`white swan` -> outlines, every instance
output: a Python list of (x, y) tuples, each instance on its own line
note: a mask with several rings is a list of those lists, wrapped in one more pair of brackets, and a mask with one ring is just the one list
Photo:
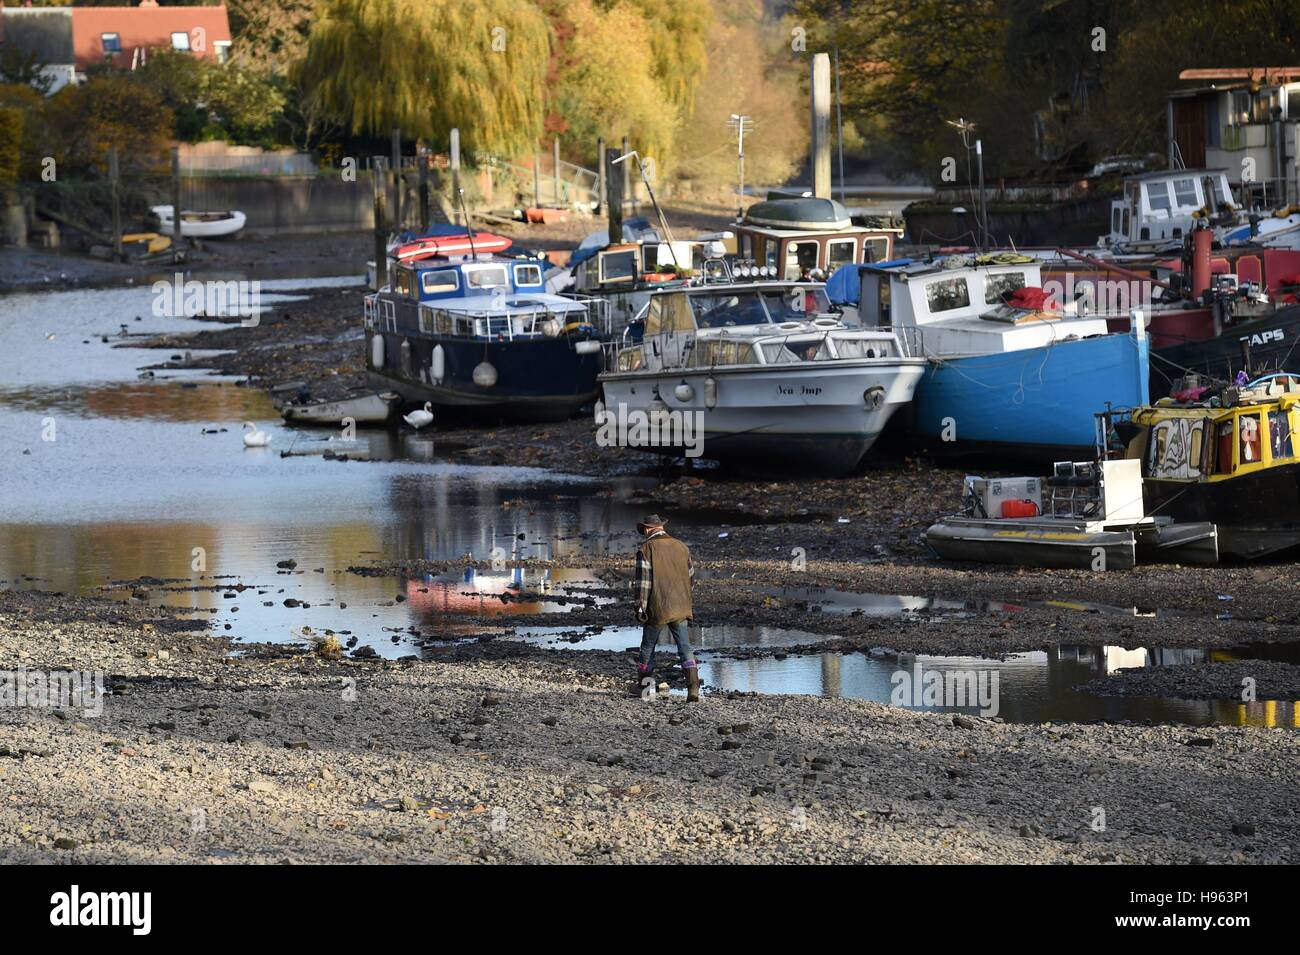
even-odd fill
[(242, 427), (250, 432), (243, 435), (243, 443), (246, 448), (261, 447), (265, 447), (269, 445), (272, 439), (272, 434), (258, 430), (256, 425), (252, 422), (246, 422)]
[(403, 416), (403, 420), (412, 427), (418, 430), (430, 424), (434, 420), (431, 403), (426, 402), (423, 409), (413, 411)]

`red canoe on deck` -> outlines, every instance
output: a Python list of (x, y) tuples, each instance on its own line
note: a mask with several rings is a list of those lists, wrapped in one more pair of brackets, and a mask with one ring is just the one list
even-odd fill
[(412, 261), (437, 256), (449, 257), (467, 255), (478, 253), (498, 253), (506, 251), (513, 244), (511, 239), (487, 233), (476, 233), (472, 238), (467, 234), (462, 235), (425, 237), (398, 246), (392, 253), (393, 257), (400, 261)]

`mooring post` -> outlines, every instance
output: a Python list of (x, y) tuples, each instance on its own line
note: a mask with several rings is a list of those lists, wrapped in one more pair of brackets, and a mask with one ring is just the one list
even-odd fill
[(387, 283), (387, 234), (385, 224), (385, 197), (386, 188), (384, 174), (384, 157), (376, 156), (373, 163), (372, 182), (374, 189), (374, 232), (375, 254), (375, 290), (382, 289)]
[(534, 151), (533, 158), (533, 174), (534, 208), (541, 208), (540, 197), (540, 154)]
[(111, 186), (111, 194), (113, 229), (113, 251), (115, 260), (121, 260), (123, 256), (122, 243), (122, 235), (120, 211), (119, 168), (118, 150), (116, 146), (111, 146), (109, 152), (109, 174)]
[(181, 194), (181, 180), (179, 150), (179, 146), (172, 146), (171, 151), (171, 175), (173, 219), (172, 238), (172, 255), (173, 263), (181, 262), (181, 223), (182, 219)]
[(614, 160), (618, 159), (621, 154), (615, 149), (608, 149), (602, 159), (607, 179), (607, 214), (610, 245), (623, 242), (623, 208), (624, 190), (623, 185), (625, 181), (624, 164), (615, 164)]
[(457, 224), (469, 225), (467, 211), (465, 212), (466, 222), (460, 224), (462, 201), (460, 179), (460, 140), (458, 128), (452, 128), (450, 132), (450, 155), (449, 159), (452, 178), (452, 199), (454, 214)]
[[(620, 201), (629, 203), (632, 215), (636, 215), (637, 211), (636, 190), (636, 185), (624, 172), (617, 173), (621, 178)], [(622, 149), (620, 155), (626, 156), (629, 151), (629, 139), (626, 135), (622, 137)], [(622, 214), (620, 209), (620, 222)]]
[(428, 176), (429, 150), (426, 144), (417, 148), (418, 168), (419, 212), (420, 216), (419, 229), (422, 232), (427, 229), (430, 221), (429, 208), (429, 189)]
[(562, 206), (561, 188), (560, 149), (559, 137), (553, 138), (553, 176), (554, 204), (557, 208)]
[(392, 202), (394, 227), (396, 231), (401, 231), (403, 219), (402, 214), (402, 198), (401, 143), (401, 132), (400, 127), (393, 127), (391, 134), (391, 167), (393, 186), (393, 197)]
[(597, 146), (598, 196), (597, 194), (598, 212), (604, 215), (607, 198), (606, 193), (606, 151), (604, 137), (598, 137)]

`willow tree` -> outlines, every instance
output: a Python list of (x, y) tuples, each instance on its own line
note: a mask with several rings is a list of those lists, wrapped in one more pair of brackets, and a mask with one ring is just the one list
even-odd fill
[(531, 150), (541, 135), (544, 117), (543, 86), (550, 46), (547, 20), (534, 5), (505, 0), (322, 0), (299, 72), (299, 81), (320, 109), (337, 117), (353, 134), (385, 135), (394, 126), (408, 134), (446, 143), (452, 128), (459, 128), (466, 149), (513, 154)]

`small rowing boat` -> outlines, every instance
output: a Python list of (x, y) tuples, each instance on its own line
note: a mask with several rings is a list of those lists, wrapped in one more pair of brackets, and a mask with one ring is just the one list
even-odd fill
[[(243, 212), (234, 210), (213, 212), (201, 212), (182, 209), (180, 223), (182, 236), (193, 238), (210, 238), (231, 235), (241, 230), (245, 225), (246, 217)], [(173, 207), (169, 205), (153, 206), (151, 210), (160, 222), (159, 231), (164, 234), (172, 234), (174, 226)]]
[(282, 405), (279, 410), (285, 421), (291, 423), (341, 425), (348, 420), (357, 425), (381, 425), (389, 422), (398, 408), (398, 395), (394, 392), (367, 392), (333, 400), (313, 400), (289, 402)]

